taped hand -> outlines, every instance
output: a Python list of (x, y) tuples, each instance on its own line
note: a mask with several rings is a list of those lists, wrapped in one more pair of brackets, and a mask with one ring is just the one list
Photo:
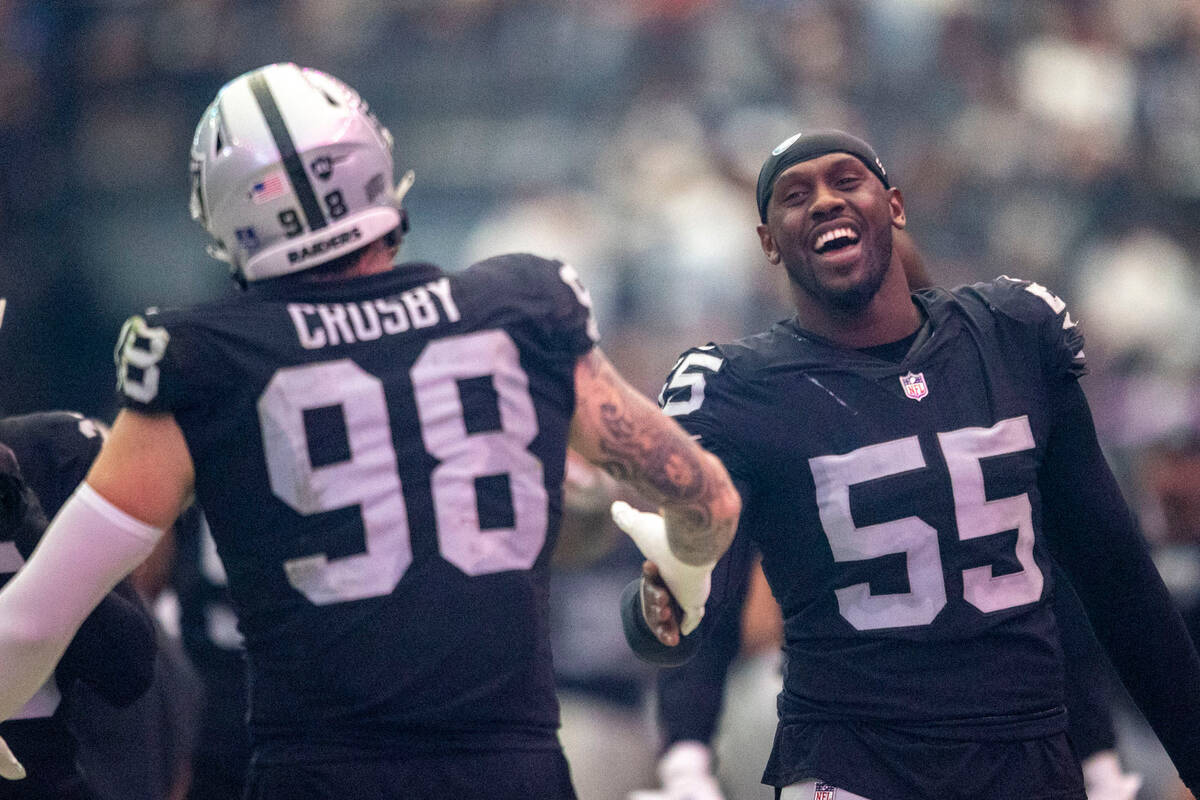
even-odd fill
[(631, 538), (645, 557), (656, 565), (660, 576), (684, 614), (680, 624), (680, 631), (685, 636), (694, 631), (703, 617), (710, 587), (712, 564), (700, 566), (687, 564), (678, 559), (670, 550), (664, 518), (656, 513), (638, 511), (622, 500), (612, 504), (612, 516), (617, 526)]

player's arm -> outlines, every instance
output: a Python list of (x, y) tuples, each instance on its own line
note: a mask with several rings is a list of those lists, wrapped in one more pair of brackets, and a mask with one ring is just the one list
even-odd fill
[(618, 479), (630, 484), (649, 500), (661, 506), (671, 554), (686, 565), (712, 565), (726, 551), (733, 537), (740, 511), (740, 498), (721, 462), (698, 446), (677, 423), (665, 415), (648, 399), (628, 384), (597, 347), (593, 348), (578, 360), (575, 371), (576, 409), (571, 425), (570, 444), (576, 451)]
[(597, 347), (580, 357), (575, 368), (576, 407), (571, 426), (570, 444), (578, 453), (636, 489), (661, 508), (661, 515), (639, 512), (623, 503), (614, 504), (614, 517), (620, 527), (633, 538), (645, 556), (652, 561), (683, 613), (677, 629), (685, 634), (694, 630), (703, 614), (712, 568), (731, 543), (740, 512), (740, 497), (721, 462), (698, 446), (676, 422), (662, 414), (657, 407), (623, 380)]
[[(117, 589), (105, 596), (80, 627), (55, 670), (55, 677), (65, 693), (75, 680), (81, 680), (93, 686), (114, 705), (127, 705), (148, 689), (153, 677), (153, 665), (157, 647), (152, 618), (130, 585), (125, 595), (117, 594), (121, 587), (119, 583)], [(4, 506), (0, 526), (23, 557), (30, 557), (48, 524), (37, 496), (17, 474), (14, 460), (9, 468), (0, 467), (0, 505)]]
[(1111, 707), (1113, 699), (1112, 669), (1087, 619), (1083, 606), (1063, 570), (1056, 565), (1053, 606), (1064, 653), (1064, 704), (1067, 708), (1070, 739), (1080, 759), (1088, 795), (1121, 800), (1133, 800), (1141, 784), (1140, 775), (1122, 772), (1116, 746), (1116, 735)]
[[(157, 647), (154, 624), (147, 608), (129, 582), (123, 581), (103, 599), (82, 624), (55, 669), (54, 676), (65, 694), (76, 680), (86, 684), (115, 706), (124, 707), (142, 695), (152, 684)], [(52, 517), (84, 478), (100, 449), (109, 427), (102, 422), (68, 411), (50, 411), (10, 417), (0, 421), (0, 436), (18, 452), (22, 472), (42, 508)], [(16, 544), (23, 557), (29, 557), (49, 524), (43, 517), (39, 526), (17, 539)]]
[(194, 468), (184, 435), (171, 413), (148, 413), (127, 408), (120, 412), (101, 451), (88, 473), (86, 483), (107, 500), (125, 513), (163, 531), (173, 523), (192, 496), (194, 481)]
[(86, 479), (58, 513), (28, 561), (0, 592), (0, 718), (7, 718), (17, 711), (48, 677), (81, 623), (116, 583), (145, 558), (191, 494), (194, 477), (190, 456), (180, 430), (171, 415), (149, 415), (126, 410), (118, 417), (111, 434)]
[(675, 668), (660, 670), (657, 679), (657, 716), (664, 746), (655, 768), (662, 788), (636, 793), (637, 800), (667, 800), (686, 797), (698, 800), (720, 800), (723, 796), (714, 774), (713, 743), (725, 693), (728, 670), (742, 649), (743, 621), (750, 611), (748, 587), (752, 573), (761, 574), (742, 539), (736, 539), (714, 572), (714, 587), (703, 625), (688, 640), (703, 640), (705, 646), (690, 648), (686, 643), (669, 649), (673, 651), (695, 650), (694, 656)]
[(1083, 391), (1073, 379), (1057, 389), (1055, 421), (1039, 477), (1049, 542), (1059, 563), (1069, 573), (1095, 631), (1129, 691), (1172, 758), (1184, 781), (1194, 792), (1200, 789), (1200, 659), (1157, 571), (1136, 522), (1103, 455)]

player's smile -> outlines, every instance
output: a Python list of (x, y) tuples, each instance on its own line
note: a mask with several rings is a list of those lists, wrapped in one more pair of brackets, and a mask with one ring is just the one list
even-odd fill
[(816, 252), (821, 253), (842, 249), (858, 243), (860, 236), (853, 223), (840, 224), (826, 225), (823, 230), (819, 230), (814, 236), (813, 248)]
[(809, 236), (810, 259), (814, 257), (818, 263), (840, 268), (845, 268), (857, 262), (863, 254), (862, 237), (859, 224), (847, 219), (840, 219), (825, 223), (820, 223)]
[(887, 261), (876, 262), (875, 257), (878, 233), (869, 214), (863, 213), (846, 198), (828, 190), (816, 189), (814, 201), (805, 213), (793, 215), (790, 220), (796, 227), (795, 237), (783, 247), (785, 254), (784, 262), (793, 278), (821, 293), (831, 292), (836, 295), (846, 292), (873, 294)]

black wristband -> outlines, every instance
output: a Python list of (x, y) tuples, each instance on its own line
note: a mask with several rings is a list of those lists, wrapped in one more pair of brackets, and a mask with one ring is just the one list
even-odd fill
[(625, 637), (630, 647), (638, 657), (648, 662), (661, 666), (678, 666), (690, 660), (698, 650), (702, 638), (698, 631), (681, 638), (677, 646), (668, 646), (661, 643), (650, 629), (643, 616), (641, 608), (641, 577), (626, 586), (621, 595), (620, 610)]

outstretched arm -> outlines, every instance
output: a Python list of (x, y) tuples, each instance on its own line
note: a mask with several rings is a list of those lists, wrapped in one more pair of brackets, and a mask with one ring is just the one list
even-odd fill
[(711, 567), (731, 543), (740, 512), (740, 498), (721, 462), (698, 446), (681, 427), (623, 379), (599, 349), (594, 348), (578, 360), (575, 371), (576, 407), (571, 427), (571, 447), (618, 479), (626, 482), (661, 507), (671, 554), (687, 565)]

